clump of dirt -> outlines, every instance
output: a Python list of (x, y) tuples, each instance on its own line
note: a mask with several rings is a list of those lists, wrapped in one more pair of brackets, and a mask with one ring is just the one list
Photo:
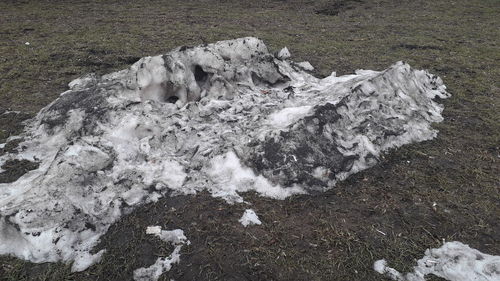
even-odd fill
[(315, 13), (317, 14), (331, 16), (336, 16), (345, 11), (353, 9), (361, 3), (364, 1), (360, 0), (336, 0), (338, 1), (333, 1), (329, 3), (321, 8), (316, 10)]
[(13, 159), (15, 160), (9, 160), (4, 163), (1, 168), (4, 170), (0, 175), (0, 183), (10, 183), (15, 181), (27, 172), (34, 169), (38, 168), (39, 164), (38, 163), (29, 161), (25, 159), (21, 160)]
[[(11, 111), (8, 109), (0, 107), (0, 143), (5, 142), (8, 137), (18, 135), (23, 131), (24, 125), (23, 121), (24, 121), (32, 117), (30, 114), (23, 112)], [(2, 153), (0, 150), (0, 156)]]
[(443, 50), (443, 48), (439, 46), (427, 45), (408, 44), (400, 44), (396, 47), (407, 49), (410, 50)]

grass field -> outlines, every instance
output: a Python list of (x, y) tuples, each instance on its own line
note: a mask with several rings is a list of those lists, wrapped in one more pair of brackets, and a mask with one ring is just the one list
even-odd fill
[[(7, 109), (21, 112), (0, 115), (0, 143), (23, 130), (21, 122), (55, 99), (71, 80), (89, 72), (103, 74), (125, 68), (142, 56), (160, 54), (180, 45), (195, 45), (246, 36), (261, 37), (274, 51), (287, 45), (296, 61), (308, 60), (317, 68), (317, 75), (350, 73), (359, 68), (381, 70), (399, 60), (407, 61), (414, 68), (425, 69), (442, 77), (453, 97), (443, 101), (445, 122), (434, 125), (440, 132), (435, 140), (404, 147), (386, 154), (379, 166), (353, 176), (329, 192), (313, 196), (297, 196), (284, 201), (275, 201), (246, 193), (245, 198), (262, 219), (263, 226), (244, 228), (237, 222), (247, 204), (229, 205), (206, 194), (190, 197), (164, 198), (157, 203), (144, 206), (122, 219), (103, 237), (98, 249), (107, 248), (102, 262), (81, 273), (71, 273), (67, 264), (33, 264), (9, 257), (0, 257), (0, 280), (130, 280), (134, 269), (152, 264), (157, 257), (173, 250), (160, 241), (144, 233), (145, 226), (160, 225), (167, 229), (182, 228), (192, 244), (182, 248), (181, 262), (159, 280), (385, 280), (373, 271), (372, 264), (376, 259), (385, 258), (399, 271), (409, 271), (426, 248), (439, 246), (444, 241), (458, 240), (486, 253), (500, 255), (500, 12), (500, 0), (413, 1), (379, 0), (270, 0), (238, 1), (234, 0), (106, 1), (16, 1), (2, 0), (0, 6), (0, 113)], [(0, 177), (16, 177), (25, 168), (22, 163)]]

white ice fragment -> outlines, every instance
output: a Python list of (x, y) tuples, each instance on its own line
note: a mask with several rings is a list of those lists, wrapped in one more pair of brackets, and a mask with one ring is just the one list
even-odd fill
[(404, 281), (402, 274), (397, 271), (394, 269), (387, 266), (387, 264), (386, 260), (382, 259), (375, 262), (373, 267), (375, 271), (379, 273), (384, 275), (393, 280), (402, 281)]
[(150, 234), (158, 236), (160, 235), (162, 230), (161, 226), (148, 226), (146, 229), (146, 234)]
[(414, 272), (403, 275), (396, 270), (387, 266), (386, 260), (379, 260), (374, 263), (374, 270), (379, 273), (385, 275), (389, 278), (396, 281), (425, 281), (425, 275), (432, 274), (450, 281), (496, 281), (500, 280), (500, 256), (494, 256), (482, 253), (480, 251), (471, 248), (467, 245), (455, 241), (446, 243), (441, 247), (426, 250), (424, 257), (417, 261), (417, 266), (414, 267)]
[(186, 244), (190, 244), (186, 237), (181, 229), (177, 229), (169, 231), (162, 230), (161, 226), (148, 226), (145, 233), (155, 235), (163, 241), (171, 244), (175, 246), (174, 251), (167, 257), (162, 257), (158, 258), (154, 264), (146, 268), (141, 268), (134, 270), (134, 280), (139, 281), (154, 281), (158, 280), (161, 275), (165, 272), (169, 271), (174, 263), (180, 263), (180, 252), (182, 245)]
[(306, 116), (311, 110), (312, 106), (307, 105), (305, 106), (291, 107), (285, 108), (277, 112), (271, 114), (268, 118), (269, 124), (275, 127), (280, 129), (285, 128), (291, 124), (295, 123), (298, 120)]
[(24, 44), (28, 46), (30, 45), (30, 42), (25, 42)]
[(92, 265), (100, 261), (102, 257), (102, 255), (107, 251), (103, 250), (102, 250), (95, 254), (91, 254), (88, 252), (83, 252), (79, 254), (76, 256), (72, 265), (71, 270), (73, 272), (80, 272), (85, 270)]
[(374, 264), (373, 267), (375, 271), (381, 274), (383, 274), (386, 267), (387, 267), (387, 263), (386, 260), (382, 259), (381, 260), (377, 260)]
[(180, 262), (180, 255), (179, 253), (181, 248), (180, 246), (176, 246), (173, 252), (168, 257), (158, 258), (154, 264), (146, 268), (140, 268), (133, 271), (133, 277), (135, 281), (154, 281), (158, 280), (161, 275), (165, 272), (169, 271), (172, 267), (173, 264)]
[[(313, 71), (314, 69), (314, 67), (307, 61), (302, 62), (296, 63), (296, 65), (303, 69), (307, 71)], [(334, 76), (336, 76), (335, 74)]]
[(276, 57), (279, 59), (284, 60), (290, 58), (291, 55), (287, 47), (282, 48), (277, 54)]
[(258, 217), (256, 213), (251, 209), (247, 209), (239, 220), (239, 221), (245, 228), (246, 226), (255, 224), (257, 225), (261, 225), (261, 222)]
[(329, 170), (327, 168), (320, 166), (318, 167), (316, 167), (313, 171), (313, 176), (317, 179), (322, 180), (326, 180), (328, 177)]

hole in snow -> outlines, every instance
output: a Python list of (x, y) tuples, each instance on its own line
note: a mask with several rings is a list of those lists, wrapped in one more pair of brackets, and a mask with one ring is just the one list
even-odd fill
[(167, 97), (165, 101), (168, 103), (175, 103), (180, 99), (176, 96), (170, 96), (168, 97)]
[(205, 83), (208, 77), (208, 73), (207, 73), (198, 65), (196, 65), (194, 69), (194, 76), (196, 81), (200, 87)]
[(255, 86), (262, 87), (266, 86), (270, 83), (268, 83), (257, 74), (258, 73), (252, 72), (251, 75), (252, 82)]

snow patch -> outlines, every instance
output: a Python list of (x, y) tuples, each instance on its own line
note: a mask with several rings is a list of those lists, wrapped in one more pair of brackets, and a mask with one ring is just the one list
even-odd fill
[(247, 209), (239, 220), (239, 221), (245, 228), (246, 226), (255, 224), (257, 225), (261, 225), (261, 220), (260, 222), (259, 218), (255, 212), (251, 209)]
[(163, 241), (172, 245), (175, 247), (172, 253), (167, 257), (162, 257), (158, 258), (154, 264), (146, 268), (141, 268), (134, 270), (133, 276), (135, 281), (154, 281), (158, 280), (161, 275), (165, 272), (169, 271), (173, 265), (180, 262), (180, 250), (184, 244), (190, 245), (190, 241), (186, 237), (181, 229), (177, 229), (169, 231), (162, 230), (160, 226), (149, 226), (146, 230), (147, 234), (155, 235)]
[(446, 243), (441, 247), (426, 250), (424, 257), (417, 261), (417, 265), (412, 273), (403, 274), (392, 268), (388, 267), (386, 260), (379, 260), (374, 263), (374, 270), (379, 273), (385, 275), (389, 278), (396, 281), (425, 281), (425, 275), (432, 274), (450, 281), (496, 281), (500, 280), (500, 256), (494, 256), (482, 253), (480, 251), (471, 248), (467, 245), (455, 241)]
[(291, 55), (287, 47), (282, 48), (279, 52), (278, 52), (276, 56), (279, 59), (283, 59), (281, 60), (287, 59), (291, 57)]
[[(313, 71), (314, 69), (314, 67), (307, 61), (303, 61), (305, 62), (296, 63), (296, 65), (303, 69), (307, 71)], [(334, 71), (333, 76), (335, 76), (335, 72)]]

